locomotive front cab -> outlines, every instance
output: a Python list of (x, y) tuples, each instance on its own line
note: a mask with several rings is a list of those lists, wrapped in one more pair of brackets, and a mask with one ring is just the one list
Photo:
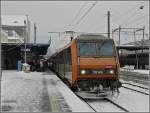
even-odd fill
[(104, 87), (109, 87), (113, 81), (118, 81), (119, 77), (118, 73), (119, 69), (119, 65), (118, 58), (116, 51), (115, 45), (113, 40), (111, 39), (104, 39), (99, 37), (93, 38), (92, 36), (86, 39), (86, 36), (84, 39), (80, 39), (80, 38), (76, 40), (77, 59), (76, 68), (77, 68), (76, 77), (76, 85), (84, 89), (86, 88), (88, 89), (91, 87), (99, 86), (100, 84)]

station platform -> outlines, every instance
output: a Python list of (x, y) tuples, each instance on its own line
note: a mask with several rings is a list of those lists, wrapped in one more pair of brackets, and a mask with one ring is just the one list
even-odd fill
[(81, 100), (66, 86), (55, 74), (50, 71), (46, 72), (35, 72), (25, 73), (21, 71), (12, 70), (2, 71), (1, 91), (1, 105), (2, 111), (11, 112), (22, 112), (20, 111), (27, 112), (93, 112), (91, 108), (84, 102)]

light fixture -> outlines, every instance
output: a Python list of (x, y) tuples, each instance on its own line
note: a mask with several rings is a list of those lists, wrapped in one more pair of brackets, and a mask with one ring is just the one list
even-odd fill
[(85, 74), (87, 72), (85, 70), (81, 70), (81, 74)]
[(114, 74), (114, 70), (110, 70), (110, 74)]

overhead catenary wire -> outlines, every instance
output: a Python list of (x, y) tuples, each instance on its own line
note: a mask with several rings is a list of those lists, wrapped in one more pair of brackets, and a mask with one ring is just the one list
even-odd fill
[[(99, 21), (99, 19), (97, 23), (95, 20), (94, 23), (95, 21), (95, 23), (91, 25), (90, 23), (90, 26), (85, 29), (88, 30), (97, 30), (98, 28), (102, 28), (106, 26), (106, 23), (104, 22), (105, 23), (95, 28), (92, 27), (98, 25), (96, 24), (100, 22)], [(99, 10), (103, 9), (104, 7), (101, 6)], [(106, 18), (101, 19), (103, 18), (100, 18), (101, 21), (104, 19)]]
[[(103, 32), (91, 32), (93, 33), (89, 32), (78, 32), (76, 33), (81, 33), (85, 34), (83, 33), (88, 34), (86, 33), (91, 34), (97, 34), (98, 35), (103, 34), (107, 34), (109, 33)], [(130, 31), (120, 31), (121, 34), (128, 35), (133, 35), (134, 33)], [(113, 33), (110, 33), (110, 34), (114, 34), (118, 35), (118, 31), (117, 31)], [(136, 33), (136, 35), (140, 35), (139, 36), (143, 35), (142, 33)], [(147, 33), (143, 34), (145, 35), (148, 35), (148, 33)]]
[[(53, 5), (78, 5), (82, 3), (76, 1), (76, 3), (72, 1), (69, 2), (71, 3), (65, 3), (63, 0), (62, 2), (58, 1), (60, 2), (56, 1), (55, 3), (51, 3), (51, 2), (48, 4)], [(57, 2), (57, 3), (56, 4), (56, 2)]]
[[(119, 21), (119, 22), (123, 20), (125, 21), (128, 20), (128, 19), (133, 17), (133, 14), (134, 14), (134, 17), (137, 11), (140, 9), (136, 9), (139, 6), (139, 4), (133, 7), (132, 7), (125, 12), (120, 15), (117, 16), (118, 17), (118, 19), (117, 18), (114, 18), (112, 17), (112, 19), (111, 19), (114, 23)], [(127, 16), (132, 15), (130, 17)], [(124, 17), (127, 17), (127, 18), (124, 18)], [(136, 9), (136, 10), (135, 9)], [(124, 16), (125, 15), (125, 16)], [(115, 19), (115, 20), (114, 20)], [(122, 23), (123, 23), (123, 22)]]
[[(136, 8), (141, 4), (139, 4), (133, 7), (129, 8), (129, 10), (128, 10), (124, 13), (119, 13), (122, 15), (120, 16), (121, 15), (117, 16), (118, 18), (119, 19), (113, 18), (111, 19), (113, 26), (116, 25), (119, 25), (117, 24), (118, 22), (119, 21), (121, 21), (123, 19), (124, 20), (123, 16), (124, 18), (124, 15), (132, 15), (133, 17), (133, 13), (134, 15), (136, 11), (137, 13), (138, 9), (137, 10), (133, 10)], [(102, 27), (106, 26), (106, 24), (104, 24), (98, 27), (94, 28), (94, 30), (96, 30), (100, 28), (104, 28)], [(113, 20), (115, 19), (115, 21)], [(115, 22), (117, 21), (117, 23)], [(117, 9), (117, 11), (118, 11), (118, 10)], [(131, 14), (131, 12), (132, 12), (132, 13)], [(118, 14), (118, 13), (117, 12), (117, 14)], [(128, 20), (128, 19), (127, 18), (127, 20)], [(126, 21), (126, 20), (125, 19), (125, 21)]]
[(81, 17), (74, 25), (72, 28), (72, 29), (76, 28), (85, 17), (95, 6), (98, 2), (99, 1), (95, 1), (92, 5)]
[[(141, 8), (139, 6), (138, 9), (134, 11), (134, 15), (132, 12), (133, 16), (132, 14), (129, 18), (128, 16), (129, 19), (122, 19), (126, 21), (121, 22), (124, 24), (121, 24), (126, 26), (127, 25), (131, 25), (136, 23), (136, 26), (140, 24), (137, 24), (137, 22), (141, 21), (140, 22), (142, 21), (140, 20), (146, 19), (144, 18), (148, 16), (149, 15), (144, 15), (143, 17), (143, 15), (138, 18), (137, 17), (136, 15), (136, 19), (135, 17), (134, 19), (135, 15), (139, 14), (135, 12), (138, 12), (140, 8), (141, 11)], [(140, 5), (144, 7), (146, 5), (144, 4), (145, 5)], [(117, 18), (116, 21), (118, 20), (119, 21)], [(121, 20), (120, 17), (119, 19)], [(143, 9), (143, 8), (142, 7), (142, 9)], [(132, 21), (129, 21), (130, 20)], [(114, 21), (113, 20), (113, 22), (114, 22)]]
[[(131, 20), (131, 21), (137, 18), (138, 17), (142, 14), (144, 14), (144, 11), (142, 11), (143, 9), (140, 8), (139, 6), (138, 9), (135, 11), (135, 13), (128, 18), (128, 21), (126, 20), (125, 22), (122, 23), (128, 23)], [(142, 15), (144, 17), (145, 15), (148, 15), (148, 14)], [(141, 6), (145, 7), (142, 4)], [(140, 15), (137, 14), (140, 14)], [(142, 13), (140, 14), (140, 13)], [(141, 18), (141, 17), (140, 17)]]
[[(117, 19), (112, 17), (111, 22), (112, 20), (113, 25), (115, 22), (116, 26), (119, 21), (120, 25), (124, 25), (124, 26), (133, 24), (134, 22), (134, 24), (138, 21), (140, 21), (140, 19), (144, 19), (144, 16), (148, 16), (149, 15), (145, 15), (141, 17), (137, 18), (137, 13), (138, 15), (137, 11), (138, 12), (141, 10), (139, 6), (143, 6), (143, 7), (147, 5), (145, 4), (137, 4), (137, 5), (131, 8), (124, 13), (123, 13), (117, 17), (119, 18)], [(131, 23), (130, 21), (131, 19)], [(124, 16), (125, 15), (127, 16)]]
[(125, 27), (128, 23), (128, 25), (132, 24), (136, 24), (135, 23), (144, 19), (146, 19), (143, 17), (148, 17), (150, 15), (147, 14), (143, 16), (141, 16), (138, 18), (134, 19), (131, 21), (125, 23), (124, 25)]
[[(131, 8), (125, 12), (127, 15), (130, 11), (131, 10), (137, 7), (139, 4), (137, 5), (136, 6)], [(102, 24), (104, 25), (99, 26), (93, 29), (96, 30), (100, 28), (102, 28), (106, 26), (106, 24)], [(118, 15), (120, 21), (120, 17), (122, 18), (124, 14), (124, 13), (122, 14), (121, 12), (121, 16), (119, 16)], [(115, 18), (115, 22), (116, 21), (118, 21), (118, 19)], [(114, 18), (112, 18), (111, 21), (114, 20)], [(117, 23), (116, 25), (118, 25)], [(117, 11), (118, 11), (118, 10), (117, 9)], [(118, 13), (117, 12), (117, 14), (118, 14)]]
[(88, 4), (88, 2), (84, 2), (86, 3), (82, 4), (80, 8), (73, 19), (72, 20), (70, 24), (68, 25), (72, 26), (70, 25), (75, 21), (82, 11), (84, 7)]

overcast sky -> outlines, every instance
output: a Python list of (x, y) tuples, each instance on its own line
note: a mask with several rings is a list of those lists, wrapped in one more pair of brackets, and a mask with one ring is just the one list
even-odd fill
[[(145, 32), (148, 33), (149, 29), (149, 5), (148, 1), (97, 1), (99, 2), (91, 1), (2, 1), (1, 3), (2, 14), (8, 14), (23, 15), (27, 14), (28, 15), (31, 22), (31, 37), (33, 37), (33, 23), (37, 23), (37, 33), (38, 39), (36, 39), (40, 42), (47, 42), (49, 38), (49, 36), (48, 32), (51, 31), (58, 31), (73, 30), (77, 32), (93, 32), (106, 33), (107, 31), (107, 11), (109, 10), (111, 14), (111, 18), (110, 16), (111, 22), (111, 30), (116, 28), (120, 25), (123, 27), (137, 27), (141, 28), (141, 27), (145, 26)], [(97, 3), (95, 5), (85, 17), (77, 24), (77, 23), (80, 19), (90, 7), (92, 7), (93, 3)], [(141, 6), (145, 6), (144, 7), (143, 9), (138, 8)], [(129, 39), (123, 39), (124, 41)], [(33, 38), (30, 40), (33, 41)], [(73, 25), (78, 24), (75, 26)]]

